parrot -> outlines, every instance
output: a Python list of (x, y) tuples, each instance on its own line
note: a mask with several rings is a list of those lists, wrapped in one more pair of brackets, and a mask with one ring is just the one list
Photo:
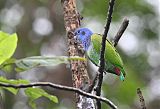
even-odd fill
[[(91, 62), (97, 66), (99, 66), (99, 62), (100, 56), (101, 47), (102, 35), (95, 33), (93, 33), (90, 29), (86, 28), (79, 28), (74, 31), (75, 38), (77, 39), (77, 40), (82, 46), (87, 55), (87, 56)], [(111, 42), (107, 39), (106, 41), (105, 54), (104, 53), (105, 63), (104, 72), (106, 72), (114, 74), (120, 77), (120, 80), (124, 81), (126, 73), (125, 72), (123, 62), (118, 52)]]

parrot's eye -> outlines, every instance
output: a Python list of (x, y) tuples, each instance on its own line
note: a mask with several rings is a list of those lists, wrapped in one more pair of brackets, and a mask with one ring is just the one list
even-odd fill
[(82, 31), (82, 35), (85, 35), (85, 33), (86, 32)]
[(77, 31), (77, 33), (80, 33), (80, 31)]

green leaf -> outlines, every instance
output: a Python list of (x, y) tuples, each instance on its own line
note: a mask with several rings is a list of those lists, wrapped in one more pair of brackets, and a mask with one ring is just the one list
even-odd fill
[(18, 41), (17, 36), (18, 35), (14, 34), (10, 35), (1, 31), (0, 32), (0, 65), (6, 60), (10, 58), (13, 54), (14, 53), (17, 46), (17, 39)]
[(38, 88), (28, 88), (25, 90), (25, 94), (29, 97), (29, 105), (34, 109), (36, 109), (36, 105), (34, 101), (35, 100), (41, 97), (45, 97), (52, 101), (52, 102), (57, 103), (58, 103), (58, 100), (56, 96), (51, 95), (47, 93), (42, 89)]
[[(57, 103), (58, 103), (58, 101), (57, 97), (49, 94), (42, 89), (38, 88), (30, 87), (25, 89), (25, 93), (29, 98), (29, 105), (34, 109), (36, 109), (36, 105), (34, 101), (35, 100), (41, 97), (45, 97), (52, 101), (52, 102)], [(20, 84), (29, 84), (29, 81), (21, 79), (17, 80), (9, 79), (11, 80), (9, 80), (1, 76), (0, 77), (0, 83), (11, 84), (17, 85)], [(7, 90), (12, 93), (16, 95), (19, 89), (11, 88), (4, 87), (0, 87), (1, 88)]]
[[(0, 83), (14, 84), (26, 84), (30, 83), (26, 80), (21, 79), (17, 80), (10, 79), (10, 80), (7, 79), (1, 76), (0, 79)], [(12, 93), (16, 95), (19, 89), (12, 88), (2, 87), (2, 88), (7, 90)]]
[(12, 68), (12, 64), (14, 64), (16, 59), (12, 58), (8, 59), (0, 65), (0, 69), (6, 72), (11, 72), (13, 67)]
[(4, 32), (0, 31), (0, 43), (2, 41), (10, 35)]
[(29, 57), (22, 59), (18, 60), (15, 62), (18, 68), (18, 70), (28, 70), (35, 67), (46, 66), (55, 66), (59, 64), (66, 63), (66, 64), (70, 62), (68, 61), (75, 60), (85, 61), (86, 59), (81, 57), (73, 56), (75, 57), (60, 56), (32, 56), (34, 57)]

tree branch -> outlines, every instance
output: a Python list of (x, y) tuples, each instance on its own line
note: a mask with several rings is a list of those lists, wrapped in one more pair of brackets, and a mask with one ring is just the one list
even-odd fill
[(77, 88), (65, 86), (61, 85), (48, 82), (37, 82), (33, 83), (27, 84), (22, 84), (16, 85), (10, 84), (0, 83), (0, 86), (3, 87), (8, 87), (17, 88), (15, 89), (20, 88), (25, 88), (39, 86), (48, 86), (52, 88), (60, 89), (62, 90), (75, 92), (84, 96), (98, 100), (102, 101), (110, 106), (111, 108), (116, 109), (117, 109), (117, 106), (113, 104), (110, 100), (103, 97), (98, 96), (94, 95), (93, 95), (90, 93), (88, 93), (84, 91)]
[[(110, 0), (109, 3), (109, 5), (107, 17), (107, 22), (105, 28), (104, 35), (103, 33), (102, 41), (101, 45), (102, 45), (101, 49), (100, 58), (100, 66), (98, 72), (99, 70), (98, 77), (98, 82), (96, 90), (96, 95), (99, 96), (101, 95), (101, 88), (103, 80), (103, 74), (105, 65), (105, 61), (104, 57), (106, 42), (107, 36), (110, 26), (110, 22), (111, 24), (113, 10), (114, 6), (115, 0)], [(101, 105), (100, 101), (97, 101), (97, 105), (98, 109), (101, 109)]]
[[(77, 12), (76, 5), (76, 0), (61, 0), (63, 6), (64, 18), (65, 27), (67, 35), (68, 41), (68, 52), (69, 56), (76, 56), (85, 57), (85, 56), (82, 46), (81, 48), (79, 47), (78, 49), (76, 41), (73, 34), (75, 29), (79, 28), (80, 24), (81, 18), (80, 14)], [(86, 87), (89, 87), (90, 81), (87, 71), (87, 62), (83, 61), (71, 61), (71, 63), (72, 79), (73, 87), (78, 88), (84, 90), (86, 90)], [(84, 101), (79, 99), (83, 98), (84, 97), (80, 97), (77, 93), (76, 95), (76, 102), (77, 106), (75, 106), (79, 109), (80, 108), (78, 104), (84, 104), (80, 101)]]
[(137, 88), (137, 94), (138, 94), (141, 105), (142, 109), (146, 109), (144, 97), (143, 96), (140, 88)]
[(129, 23), (129, 20), (126, 18), (125, 18), (122, 23), (116, 35), (115, 36), (113, 42), (114, 40), (114, 47), (116, 47), (118, 43), (118, 42), (126, 29)]

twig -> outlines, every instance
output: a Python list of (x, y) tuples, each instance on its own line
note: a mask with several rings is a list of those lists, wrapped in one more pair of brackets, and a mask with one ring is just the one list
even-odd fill
[(84, 96), (98, 100), (102, 101), (109, 105), (111, 108), (116, 109), (117, 109), (117, 106), (113, 104), (110, 100), (103, 97), (98, 96), (94, 95), (93, 95), (90, 93), (88, 93), (84, 91), (77, 88), (65, 86), (61, 85), (48, 82), (37, 82), (33, 83), (27, 84), (22, 84), (16, 85), (10, 84), (0, 83), (1, 88), (2, 87), (6, 87), (19, 88), (25, 88), (39, 86), (48, 86), (53, 88), (60, 89), (62, 90), (75, 92)]
[[(96, 86), (98, 78), (98, 76), (97, 74), (93, 79), (93, 81), (92, 81), (90, 86), (89, 87), (88, 93), (92, 93), (92, 90), (94, 93), (96, 89), (95, 85)], [(98, 74), (98, 72), (96, 73)], [(95, 90), (94, 91), (94, 89), (95, 89)]]
[(129, 20), (126, 18), (125, 18), (122, 23), (116, 35), (116, 37), (115, 35), (113, 42), (114, 40), (114, 47), (116, 47), (118, 43), (118, 42), (126, 29), (129, 23)]
[(138, 94), (141, 105), (142, 109), (146, 109), (145, 102), (144, 98), (140, 89), (141, 88), (137, 88), (137, 94)]
[[(98, 82), (96, 90), (96, 95), (100, 96), (101, 94), (101, 88), (103, 79), (103, 75), (105, 63), (104, 55), (105, 51), (106, 41), (107, 35), (110, 27), (111, 19), (112, 21), (112, 16), (114, 5), (115, 0), (110, 0), (109, 3), (109, 5), (107, 17), (107, 22), (105, 28), (104, 35), (103, 33), (102, 41), (101, 45), (102, 45), (101, 49), (100, 58), (100, 66), (98, 72), (99, 70), (98, 77)], [(101, 109), (101, 105), (100, 101), (97, 101), (97, 105), (98, 109)]]

